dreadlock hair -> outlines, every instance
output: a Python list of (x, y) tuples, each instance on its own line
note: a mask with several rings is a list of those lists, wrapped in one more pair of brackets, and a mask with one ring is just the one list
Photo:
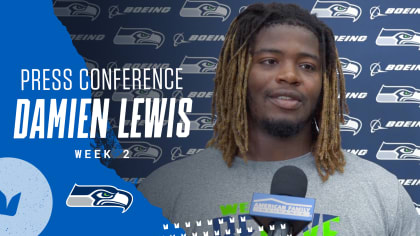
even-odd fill
[(319, 131), (314, 133), (314, 139), (315, 143), (311, 151), (315, 159), (317, 171), (324, 182), (337, 170), (343, 173), (345, 163), (344, 156), (341, 150), (341, 140), (339, 126), (339, 122), (344, 122), (343, 113), (348, 113), (348, 108), (345, 99), (345, 90), (344, 77), (335, 44), (332, 30), (314, 15), (296, 5), (276, 3), (266, 4), (258, 3), (249, 6), (233, 20), (226, 35), (221, 51), (214, 81), (215, 85), (212, 103), (212, 118), (217, 117), (214, 129), (214, 134), (206, 146), (220, 149), (227, 166), (231, 167), (234, 157), (239, 154), (247, 161), (246, 154), (248, 147), (247, 92), (248, 78), (252, 60), (252, 48), (257, 34), (262, 28), (279, 24), (297, 26), (308, 29), (318, 38), (322, 69), (322, 86), (319, 104), (316, 111), (315, 120)]

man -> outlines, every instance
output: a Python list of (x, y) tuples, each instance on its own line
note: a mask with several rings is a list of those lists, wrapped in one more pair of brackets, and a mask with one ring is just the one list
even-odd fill
[(273, 4), (252, 4), (233, 21), (228, 31), (220, 56), (215, 79), (215, 88), (213, 102), (213, 112), (217, 114), (214, 136), (209, 143), (209, 148), (195, 155), (162, 167), (150, 175), (142, 184), (140, 188), (146, 198), (153, 204), (163, 209), (163, 213), (171, 222), (180, 224), (188, 234), (206, 232), (212, 235), (217, 231), (223, 236), (228, 229), (231, 234), (259, 235), (258, 227), (251, 217), (247, 215), (253, 192), (269, 193), (272, 176), (281, 166), (294, 165), (303, 170), (308, 178), (307, 197), (316, 199), (315, 216), (311, 225), (304, 231), (304, 235), (399, 235), (420, 235), (419, 219), (409, 196), (394, 175), (377, 165), (341, 150), (339, 124), (346, 110), (344, 79), (335, 45), (332, 31), (313, 15), (295, 5)]

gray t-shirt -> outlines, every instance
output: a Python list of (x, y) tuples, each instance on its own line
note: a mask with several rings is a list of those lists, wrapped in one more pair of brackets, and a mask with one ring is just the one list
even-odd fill
[(260, 235), (258, 226), (252, 218), (247, 215), (253, 192), (269, 193), (272, 179), (275, 172), (282, 166), (291, 165), (298, 167), (304, 171), (308, 179), (308, 188), (306, 197), (316, 199), (315, 213), (312, 223), (298, 235), (310, 236), (333, 235), (375, 235), (411, 236), (420, 235), (420, 218), (417, 214), (412, 200), (395, 176), (376, 164), (345, 152), (346, 164), (344, 174), (336, 172), (324, 183), (317, 172), (314, 159), (311, 153), (291, 159), (282, 161), (248, 161), (246, 164), (242, 158), (236, 157), (231, 168), (227, 167), (219, 150), (208, 148), (195, 155), (166, 165), (153, 172), (140, 186), (141, 191), (150, 203), (163, 209), (163, 215), (173, 223), (186, 230), (186, 234), (209, 235), (225, 235), (230, 231), (230, 235)]

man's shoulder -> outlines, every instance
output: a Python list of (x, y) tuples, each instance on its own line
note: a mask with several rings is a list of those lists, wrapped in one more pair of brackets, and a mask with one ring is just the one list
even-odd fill
[[(390, 232), (395, 233), (391, 235), (415, 235), (411, 233), (418, 232), (419, 222), (417, 217), (418, 217), (413, 206), (413, 202), (409, 195), (402, 185), (399, 182), (396, 176), (378, 164), (350, 153), (345, 153), (346, 160), (347, 162), (345, 172), (347, 171), (350, 175), (350, 179), (363, 189), (363, 193), (368, 195), (363, 196), (363, 199), (367, 199), (371, 196), (370, 203), (371, 205), (376, 203), (373, 199), (377, 199), (381, 203), (375, 204), (379, 207), (370, 207), (379, 214), (385, 214), (384, 221)], [(379, 211), (374, 209), (381, 209)]]
[(183, 193), (188, 193), (197, 186), (203, 186), (209, 178), (213, 177), (214, 171), (226, 165), (219, 151), (212, 148), (207, 148), (193, 155), (169, 163), (162, 166), (154, 171), (140, 184), (138, 188), (143, 194), (153, 205), (158, 206), (164, 209), (165, 216), (170, 217), (172, 213), (168, 212), (172, 208), (179, 195)]
[(345, 156), (346, 164), (344, 172), (352, 176), (353, 178), (362, 179), (367, 182), (382, 183), (388, 183), (392, 182), (393, 183), (398, 182), (396, 176), (380, 165), (372, 161), (363, 158), (351, 153), (343, 151)]
[(148, 178), (156, 178), (163, 177), (166, 179), (170, 179), (189, 178), (196, 173), (203, 173), (207, 171), (218, 167), (223, 165), (224, 163), (223, 159), (219, 150), (212, 148), (207, 148), (197, 153), (179, 160), (171, 162), (160, 167), (150, 174)]
[(206, 148), (201, 151), (194, 154), (186, 157), (182, 159), (175, 161), (174, 161), (163, 166), (160, 168), (173, 169), (189, 167), (196, 167), (194, 168), (201, 167), (196, 165), (213, 164), (219, 164), (223, 162), (222, 156), (220, 151), (216, 149), (212, 148)]

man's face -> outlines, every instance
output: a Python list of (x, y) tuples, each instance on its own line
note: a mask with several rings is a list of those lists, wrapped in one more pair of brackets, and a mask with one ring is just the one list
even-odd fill
[(284, 137), (288, 137), (298, 133), (304, 126), (310, 123), (317, 105), (321, 90), (321, 62), (319, 52), (319, 44), (315, 35), (308, 29), (298, 26), (283, 25), (279, 24), (273, 26), (265, 27), (257, 34), (253, 50), (253, 59), (248, 80), (248, 92), (247, 99), (249, 111), (250, 125), (263, 129), (274, 136)]

